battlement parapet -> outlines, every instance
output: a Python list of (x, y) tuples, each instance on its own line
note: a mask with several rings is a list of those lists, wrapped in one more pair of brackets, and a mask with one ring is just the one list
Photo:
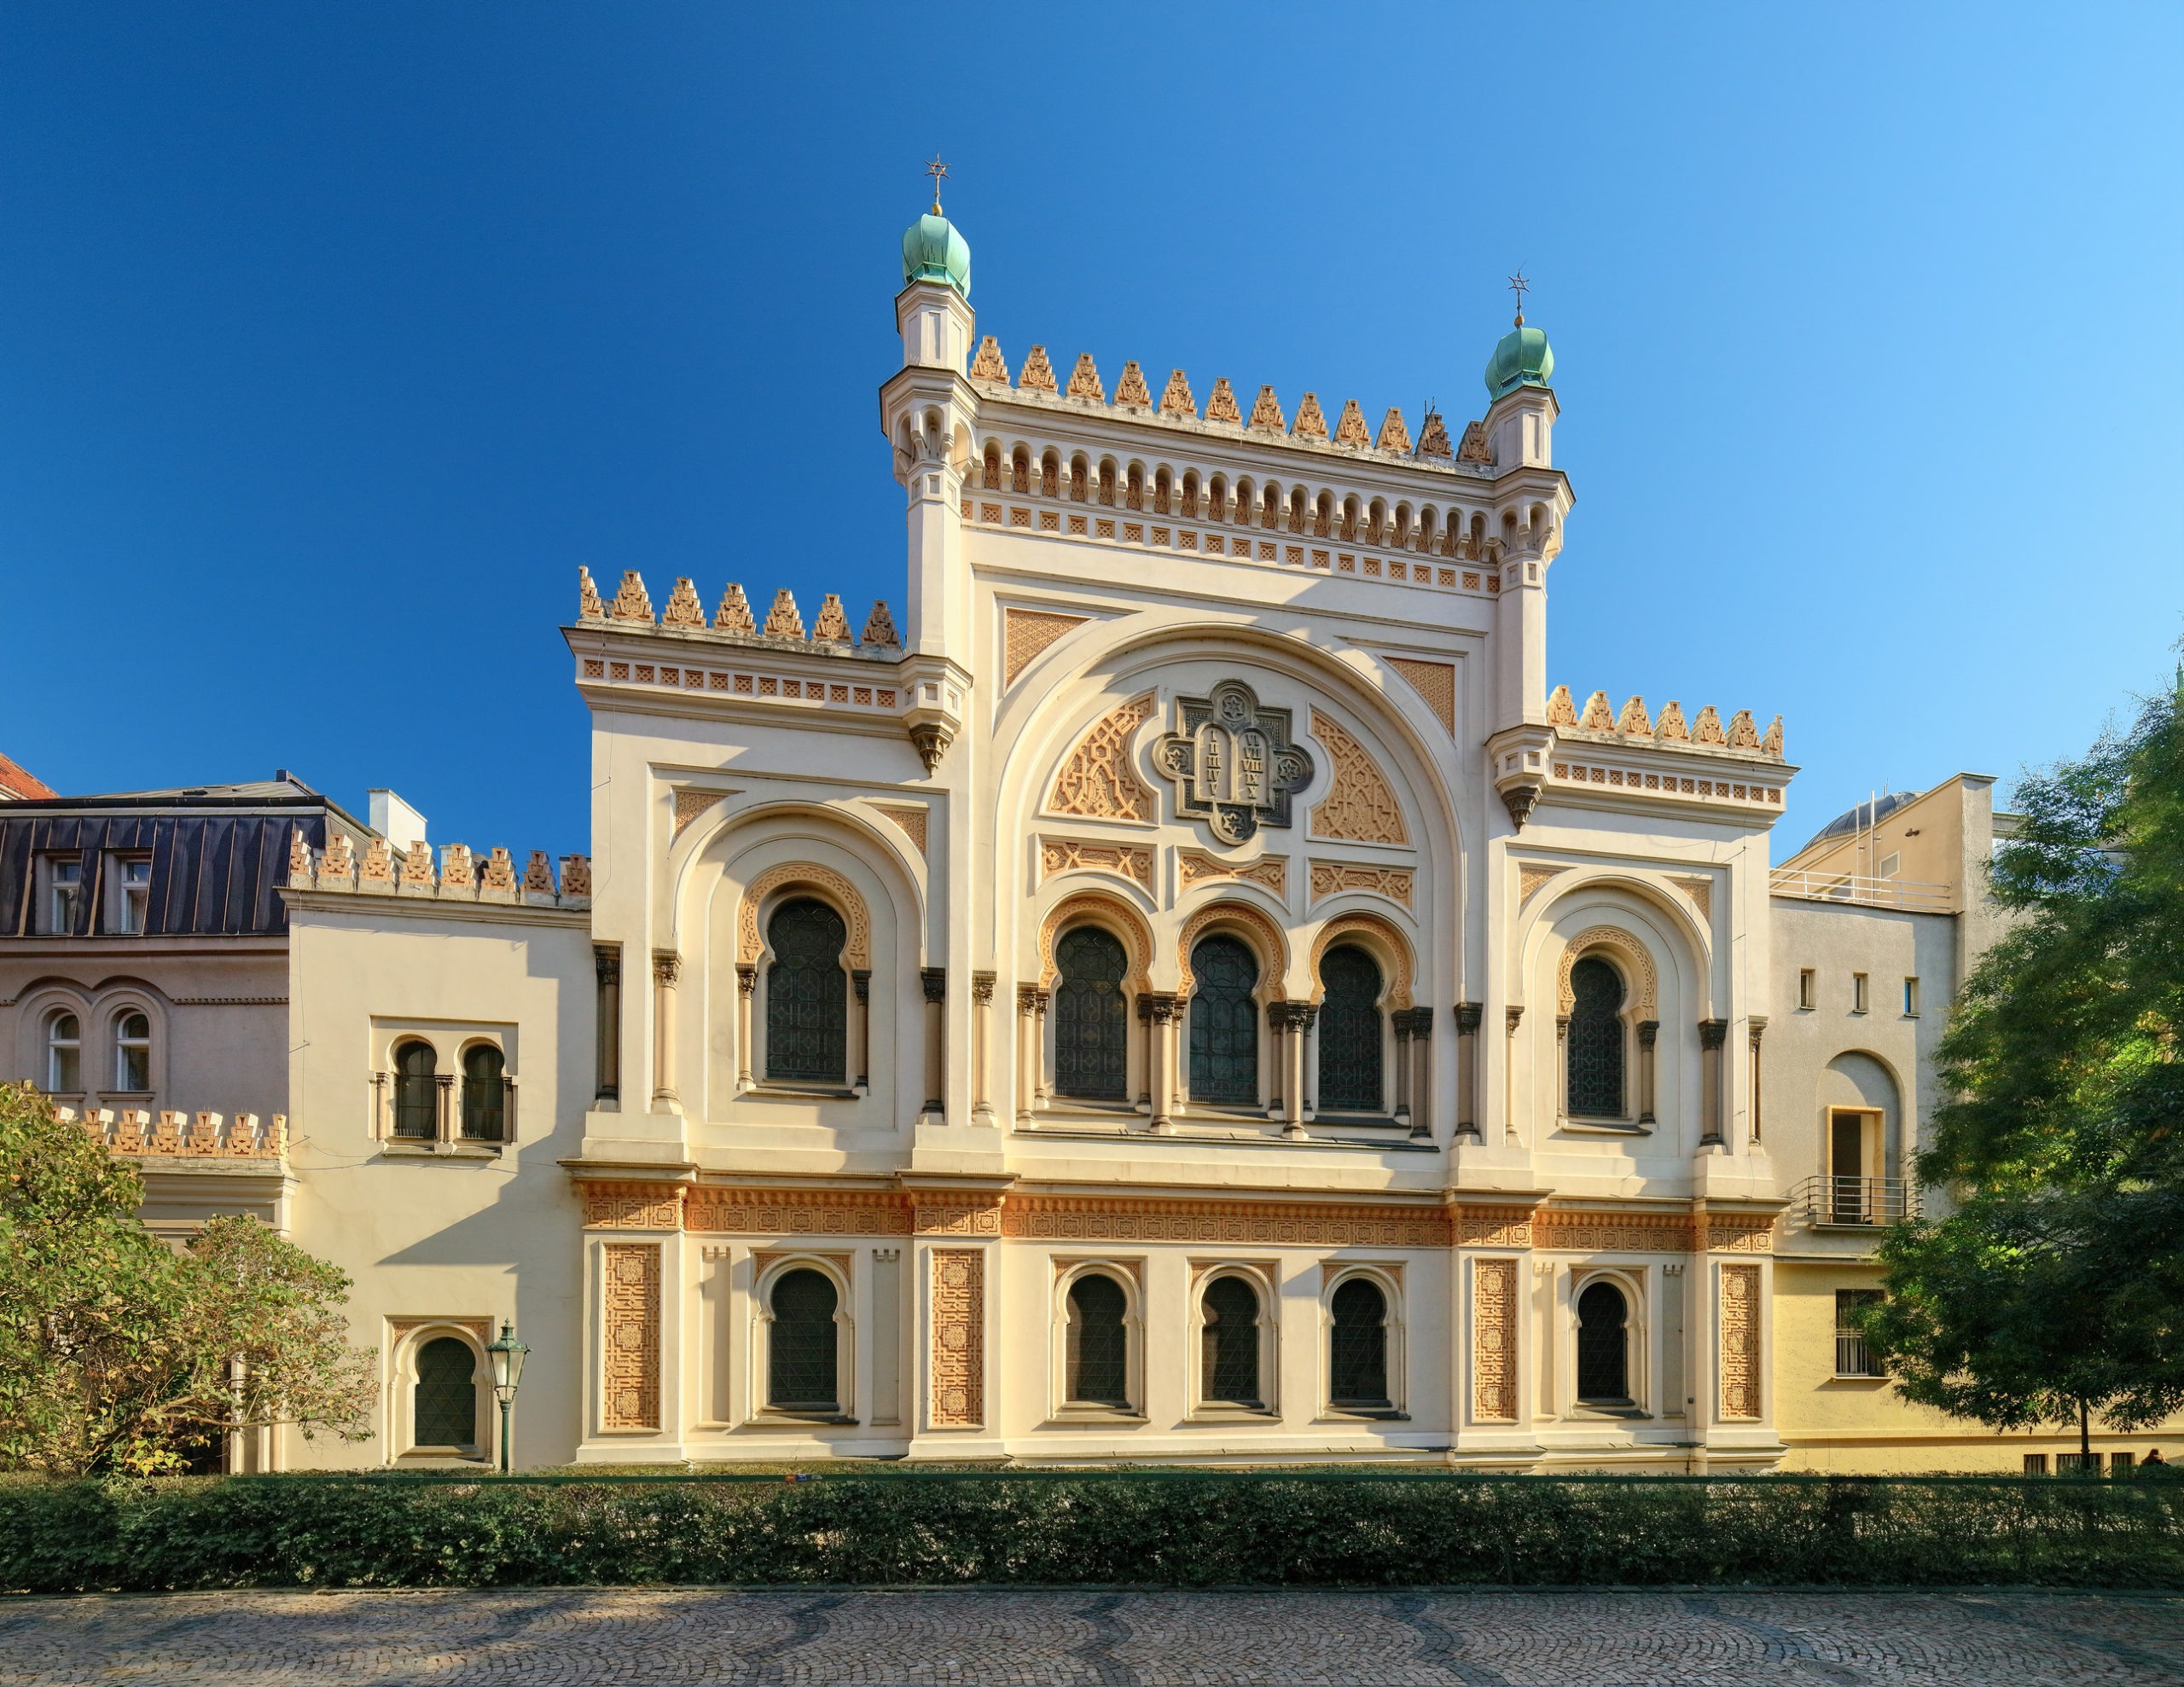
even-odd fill
[(81, 1112), (66, 1106), (55, 1110), (61, 1121), (79, 1124), (93, 1139), (116, 1154), (151, 1160), (237, 1161), (286, 1161), (288, 1144), (287, 1116), (276, 1114), (264, 1119), (252, 1112), (226, 1116), (212, 1111), (186, 1112), (173, 1110), (85, 1109)]
[(462, 902), (568, 909), (589, 909), (592, 893), (590, 857), (578, 854), (561, 857), (558, 884), (549, 854), (535, 849), (520, 872), (506, 847), (497, 846), (481, 861), (463, 844), (443, 846), (436, 871), (431, 848), (421, 839), (398, 855), (385, 838), (371, 838), (359, 859), (346, 834), (333, 834), (325, 850), (312, 850), (299, 828), (292, 832), (288, 880), (288, 889)]

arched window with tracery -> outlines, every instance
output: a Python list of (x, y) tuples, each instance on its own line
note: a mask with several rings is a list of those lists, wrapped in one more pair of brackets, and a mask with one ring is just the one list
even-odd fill
[(1379, 965), (1365, 950), (1350, 943), (1329, 948), (1319, 965), (1323, 993), (1318, 1019), (1319, 1077), (1317, 1111), (1338, 1113), (1377, 1113), (1382, 1110), (1384, 1091), (1382, 1017), (1379, 1005), (1383, 979)]
[(1066, 1339), (1066, 1398), (1072, 1403), (1093, 1404), (1127, 1409), (1129, 1405), (1125, 1290), (1112, 1277), (1093, 1271), (1076, 1279), (1069, 1290)]
[(453, 1336), (439, 1336), (422, 1344), (416, 1354), (412, 1438), (418, 1447), (469, 1448), (478, 1445), (477, 1420), (476, 1355), (467, 1343)]
[(475, 1044), (463, 1054), (462, 1128), (463, 1138), (475, 1141), (498, 1142), (504, 1140), (506, 1120), (504, 1060), (502, 1050), (490, 1043)]
[(783, 1272), (774, 1284), (767, 1303), (772, 1314), (768, 1348), (768, 1405), (786, 1411), (833, 1412), (839, 1409), (836, 1313), (839, 1297), (834, 1282), (820, 1270), (803, 1267)]
[(1218, 934), (1202, 938), (1193, 948), (1191, 964), (1195, 984), (1189, 1008), (1189, 1095), (1194, 1101), (1216, 1104), (1255, 1105), (1259, 1099), (1257, 985), (1259, 968), (1250, 948), (1232, 935)]
[(1054, 951), (1059, 979), (1053, 994), (1056, 1094), (1076, 1099), (1117, 1102), (1127, 1100), (1127, 1014), (1124, 985), (1128, 961), (1122, 944), (1112, 934), (1095, 926), (1079, 926), (1063, 935)]
[(1615, 1284), (1603, 1280), (1590, 1284), (1578, 1297), (1577, 1399), (1588, 1404), (1629, 1405), (1627, 1337), (1628, 1305), (1623, 1292)]
[(1208, 1402), (1262, 1407), (1259, 1348), (1259, 1296), (1250, 1284), (1235, 1276), (1222, 1276), (1208, 1286), (1203, 1299), (1201, 1397)]
[(401, 1139), (430, 1140), (438, 1136), (437, 1110), (437, 1056), (431, 1045), (415, 1039), (399, 1045), (394, 1051), (394, 1135)]
[(1329, 1399), (1332, 1405), (1356, 1409), (1390, 1408), (1387, 1379), (1387, 1301), (1380, 1286), (1368, 1278), (1353, 1276), (1338, 1285), (1330, 1304), (1331, 1315)]
[(1578, 959), (1571, 971), (1571, 1006), (1567, 1029), (1567, 1112), (1573, 1117), (1620, 1118), (1624, 1111), (1624, 1029), (1621, 1016), (1625, 993), (1622, 977), (1610, 963), (1593, 954)]
[(769, 941), (774, 957), (766, 974), (766, 1075), (769, 1080), (792, 1082), (841, 1084), (846, 1071), (848, 979), (841, 963), (848, 929), (838, 911), (815, 898), (799, 897), (782, 902), (769, 921)]

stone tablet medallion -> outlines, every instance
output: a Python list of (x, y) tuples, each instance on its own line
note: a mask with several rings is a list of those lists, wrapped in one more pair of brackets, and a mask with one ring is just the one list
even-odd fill
[(1310, 783), (1314, 769), (1310, 755), (1291, 740), (1291, 710), (1263, 708), (1249, 685), (1230, 679), (1215, 685), (1209, 697), (1177, 699), (1177, 730), (1164, 736), (1156, 745), (1155, 765), (1176, 782), (1178, 815), (1203, 820), (1217, 842), (1232, 846), (1247, 842), (1262, 826), (1289, 827), (1292, 795)]

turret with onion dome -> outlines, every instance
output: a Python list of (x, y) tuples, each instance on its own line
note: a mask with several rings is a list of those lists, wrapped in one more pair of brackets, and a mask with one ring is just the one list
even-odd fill
[(944, 173), (944, 165), (935, 175), (935, 194), (931, 212), (922, 216), (905, 231), (903, 240), (903, 274), (904, 285), (926, 281), (948, 285), (967, 301), (970, 281), (971, 257), (968, 244), (943, 213), (938, 193), (939, 174)]
[(1512, 331), (1503, 336), (1496, 347), (1484, 370), (1484, 380), (1490, 398), (1498, 398), (1523, 386), (1548, 387), (1554, 366), (1554, 356), (1544, 331), (1526, 326), (1520, 310)]

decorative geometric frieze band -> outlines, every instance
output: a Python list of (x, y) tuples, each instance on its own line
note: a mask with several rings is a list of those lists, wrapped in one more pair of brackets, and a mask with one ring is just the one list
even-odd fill
[(692, 1191), (685, 1210), (687, 1227), (692, 1231), (750, 1236), (770, 1235), (845, 1237), (911, 1235), (913, 1212), (903, 1195), (890, 1191), (778, 1190), (700, 1188)]
[(661, 1245), (648, 1244), (607, 1244), (602, 1249), (604, 1281), (602, 1332), (603, 1426), (609, 1430), (654, 1429), (659, 1428), (661, 1332)]
[(1077, 1242), (1173, 1242), (1273, 1245), (1444, 1248), (1450, 1244), (1450, 1225), (1446, 1212), (1420, 1209), (1279, 1203), (1169, 1201), (1120, 1197), (1031, 1196), (1010, 1196), (1002, 1209), (1002, 1235), (1012, 1238)]
[(1149, 846), (1121, 844), (1085, 840), (1047, 837), (1041, 838), (1041, 880), (1070, 871), (1097, 871), (1112, 873), (1128, 879), (1149, 891), (1152, 887), (1153, 853)]
[(674, 1230), (682, 1226), (685, 1186), (675, 1184), (587, 1182), (583, 1186), (584, 1225), (590, 1228)]
[(1266, 855), (1247, 863), (1229, 863), (1201, 850), (1185, 849), (1178, 851), (1178, 872), (1182, 887), (1186, 890), (1205, 880), (1223, 878), (1239, 878), (1260, 884), (1279, 897), (1286, 896), (1287, 856)]
[(1314, 860), (1310, 864), (1310, 890), (1315, 902), (1345, 891), (1359, 890), (1381, 895), (1409, 908), (1413, 901), (1414, 872), (1411, 869)]

